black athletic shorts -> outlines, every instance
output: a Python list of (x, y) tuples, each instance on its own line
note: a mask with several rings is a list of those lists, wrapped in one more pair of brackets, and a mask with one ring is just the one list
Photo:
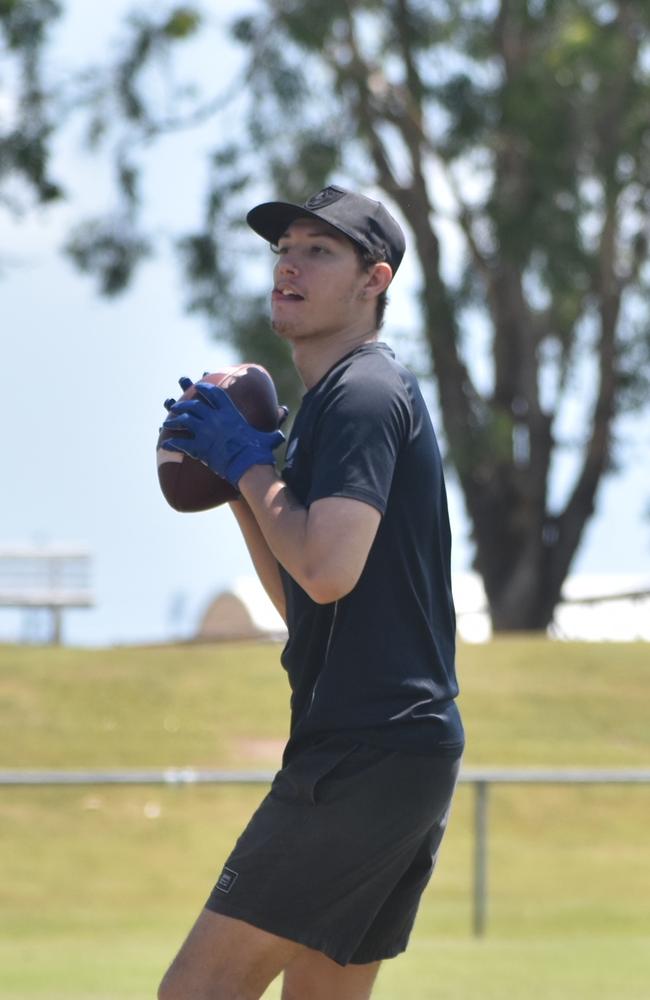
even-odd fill
[(341, 965), (369, 963), (394, 956), (405, 950), (422, 893), (432, 873), (449, 814), (449, 809), (461, 759), (416, 755), (349, 742), (337, 737), (330, 737), (293, 758), (277, 774), (268, 793), (237, 842), (207, 902), (205, 907), (320, 951)]

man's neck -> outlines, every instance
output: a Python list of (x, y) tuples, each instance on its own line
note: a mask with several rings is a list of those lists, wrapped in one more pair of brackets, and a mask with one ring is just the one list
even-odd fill
[(373, 329), (369, 332), (323, 338), (310, 338), (300, 339), (292, 343), (292, 355), (294, 364), (304, 384), (309, 391), (338, 361), (359, 347), (365, 344), (376, 342), (378, 338), (378, 331)]

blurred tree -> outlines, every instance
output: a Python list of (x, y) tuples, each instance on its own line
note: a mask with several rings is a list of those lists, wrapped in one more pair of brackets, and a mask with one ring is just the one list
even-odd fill
[[(49, 145), (55, 126), (50, 110), (50, 97), (43, 82), (42, 65), (43, 50), (51, 25), (61, 15), (60, 5), (53, 0), (28, 3), (0, 0), (0, 18), (2, 69), (0, 80), (0, 93), (4, 99), (0, 109), (2, 113), (0, 139), (0, 205), (13, 211), (19, 211), (19, 203), (11, 189), (11, 183), (16, 177), (26, 183), (40, 203), (45, 203), (56, 200), (62, 196), (62, 189), (51, 177), (49, 171)], [(13, 93), (15, 110), (14, 121), (7, 121), (5, 102), (9, 88)]]
[(112, 151), (122, 203), (112, 217), (86, 221), (71, 234), (67, 250), (82, 270), (95, 274), (107, 295), (126, 289), (135, 267), (152, 249), (152, 239), (140, 231), (141, 150), (177, 129), (208, 124), (227, 104), (232, 123), (210, 152), (203, 224), (177, 240), (192, 309), (207, 315), (215, 333), (271, 368), (283, 398), (296, 400), (297, 387), (283, 343), (269, 336), (263, 297), (251, 293), (249, 272), (242, 281), (243, 215), (258, 196), (300, 199), (332, 180), (345, 181), (387, 197), (406, 223), (419, 273), (423, 349), (437, 389), (449, 458), (456, 471), (473, 529), (476, 568), (483, 578), (495, 630), (540, 630), (548, 626), (602, 481), (616, 459), (616, 420), (650, 402), (648, 219), (650, 207), (650, 9), (644, 0), (318, 0), (260, 0), (233, 22), (230, 35), (245, 56), (242, 76), (225, 84), (215, 66), (216, 92), (212, 97), (177, 86), (166, 95), (175, 112), (162, 114), (147, 85), (147, 70), (154, 60), (170, 60), (173, 47), (210, 29), (207, 17), (191, 4), (131, 17), (119, 60), (102, 75), (97, 68), (61, 93), (41, 83), (41, 61), (49, 26), (62, 10), (51, 0), (0, 0), (0, 24), (7, 54), (14, 56), (18, 114), (13, 128), (0, 136), (0, 196), (8, 205), (7, 183), (18, 175), (41, 202), (63, 195), (49, 174), (51, 133), (70, 111), (85, 108), (97, 153)]

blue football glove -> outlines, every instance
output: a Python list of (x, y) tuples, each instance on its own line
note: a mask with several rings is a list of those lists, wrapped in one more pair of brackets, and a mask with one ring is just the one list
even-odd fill
[(273, 452), (285, 439), (281, 431), (265, 432), (252, 427), (240, 412), (224, 390), (210, 383), (200, 381), (194, 385), (198, 396), (192, 399), (173, 403), (170, 407), (170, 415), (162, 425), (166, 431), (180, 431), (189, 436), (173, 437), (163, 442), (162, 447), (171, 451), (180, 451), (206, 464), (211, 470), (237, 487), (240, 479), (247, 470), (254, 465), (275, 465)]
[[(178, 381), (184, 392), (193, 385), (192, 380), (185, 376), (183, 376)], [(164, 406), (168, 413), (177, 401), (176, 399), (171, 397), (164, 400)], [(203, 373), (204, 376), (210, 374), (207, 371)]]

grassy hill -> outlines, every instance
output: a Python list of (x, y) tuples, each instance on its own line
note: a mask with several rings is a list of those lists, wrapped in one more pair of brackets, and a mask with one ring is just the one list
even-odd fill
[[(288, 684), (279, 662), (280, 646), (271, 644), (233, 644), (216, 646), (134, 647), (97, 650), (0, 646), (0, 726), (4, 737), (0, 757), (0, 767), (125, 767), (175, 765), (253, 767), (277, 761), (288, 726)], [(460, 700), (467, 731), (466, 764), (630, 766), (648, 764), (647, 690), (650, 673), (650, 651), (647, 644), (552, 643), (542, 639), (503, 639), (487, 645), (459, 647), (458, 669), (462, 691)]]
[[(521, 1000), (647, 1000), (650, 977), (646, 938), (650, 920), (650, 842), (647, 835), (648, 787), (494, 787), (490, 796), (490, 904), (488, 937), (478, 942), (471, 935), (473, 800), (470, 786), (460, 787), (441, 862), (425, 897), (411, 948), (405, 957), (385, 966), (375, 993), (379, 1000), (501, 1000), (511, 994)], [(0, 856), (7, 860), (0, 891), (0, 994), (4, 1000), (144, 1000), (155, 995), (155, 984), (209, 890), (232, 843), (264, 790), (256, 787), (85, 787), (37, 789), (0, 788)], [(48, 768), (189, 766), (271, 768), (278, 763), (288, 723), (288, 692), (276, 645), (238, 645), (83, 650), (0, 647), (0, 768)], [(650, 766), (647, 718), (649, 646), (571, 644), (517, 637), (459, 649), (461, 703), (468, 735), (467, 765), (548, 766)], [(268, 1000), (280, 995), (273, 985)]]

